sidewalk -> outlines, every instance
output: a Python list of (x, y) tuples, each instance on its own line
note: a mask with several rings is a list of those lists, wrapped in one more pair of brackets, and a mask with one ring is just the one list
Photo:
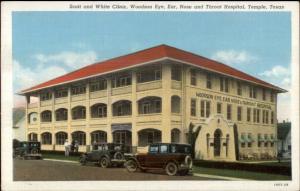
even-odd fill
[(61, 162), (72, 163), (79, 164), (79, 162), (75, 161), (67, 160), (63, 160), (55, 159), (43, 158), (43, 160), (50, 161)]

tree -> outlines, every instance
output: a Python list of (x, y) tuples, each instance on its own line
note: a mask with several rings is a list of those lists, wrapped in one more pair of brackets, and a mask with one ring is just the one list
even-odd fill
[(191, 122), (189, 126), (188, 137), (188, 143), (191, 145), (192, 149), (192, 158), (196, 157), (195, 156), (195, 144), (198, 137), (200, 131), (202, 127), (199, 125), (194, 132), (194, 128), (196, 126), (192, 123)]

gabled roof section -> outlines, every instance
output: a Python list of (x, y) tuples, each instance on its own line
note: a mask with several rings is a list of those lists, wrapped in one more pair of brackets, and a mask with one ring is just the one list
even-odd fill
[(189, 52), (166, 45), (161, 45), (154, 47), (126, 55), (118, 57), (104, 61), (92, 64), (82, 68), (61, 76), (45, 82), (24, 90), (19, 93), (23, 94), (46, 88), (80, 80), (98, 75), (105, 74), (146, 63), (164, 59), (170, 59), (185, 63), (197, 67), (214, 72), (215, 72), (252, 83), (273, 89), (279, 92), (287, 92), (285, 90), (266, 82), (252, 76), (221, 63)]

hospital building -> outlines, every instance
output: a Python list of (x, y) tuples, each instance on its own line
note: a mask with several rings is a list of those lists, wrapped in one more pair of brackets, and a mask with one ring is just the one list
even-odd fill
[[(187, 51), (166, 45), (161, 45), (89, 65), (22, 91), (18, 94), (26, 96), (26, 132), (28, 140), (40, 141), (42, 145), (42, 150), (64, 150), (65, 139), (79, 141), (79, 151), (86, 152), (93, 143), (110, 142), (121, 143), (136, 149), (143, 148), (149, 144), (158, 142), (171, 143), (187, 143), (189, 127), (191, 123), (196, 127), (201, 126), (195, 145), (195, 155), (197, 159), (211, 160), (230, 161), (249, 159), (270, 159), (276, 157), (277, 153), (277, 94), (287, 92), (285, 90), (224, 64)], [(31, 102), (33, 96), (37, 98), (38, 102)]]

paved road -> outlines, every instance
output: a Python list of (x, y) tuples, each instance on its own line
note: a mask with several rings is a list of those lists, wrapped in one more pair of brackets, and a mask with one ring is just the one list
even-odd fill
[(112, 168), (104, 169), (99, 167), (92, 164), (86, 166), (82, 166), (76, 163), (71, 163), (51, 161), (41, 160), (22, 160), (14, 159), (14, 181), (48, 181), (87, 180), (213, 180), (213, 179), (189, 175), (187, 176), (169, 176), (165, 175), (163, 171), (159, 172), (155, 171), (151, 171), (147, 173), (138, 172), (132, 173), (127, 172), (126, 168)]

